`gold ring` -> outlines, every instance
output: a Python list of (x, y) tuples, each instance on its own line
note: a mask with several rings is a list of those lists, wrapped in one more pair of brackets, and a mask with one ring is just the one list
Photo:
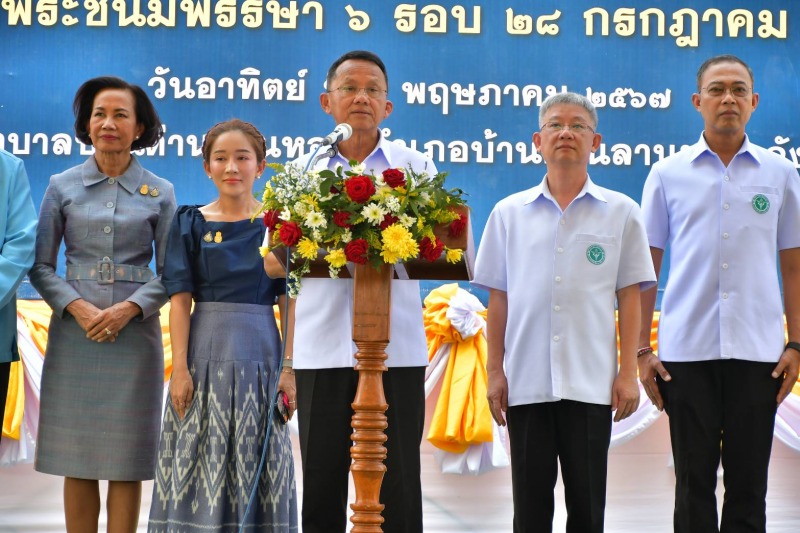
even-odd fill
[(105, 331), (106, 335), (111, 335), (112, 333), (112, 331), (110, 329), (106, 328)]

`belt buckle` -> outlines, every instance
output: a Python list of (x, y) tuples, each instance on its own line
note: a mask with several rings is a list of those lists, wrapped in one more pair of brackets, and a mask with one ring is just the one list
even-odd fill
[(105, 257), (97, 262), (97, 284), (112, 284), (115, 282), (114, 273), (114, 261), (107, 257)]

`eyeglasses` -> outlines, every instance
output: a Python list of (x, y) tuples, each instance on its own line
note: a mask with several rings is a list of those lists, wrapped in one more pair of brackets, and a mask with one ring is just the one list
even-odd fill
[(559, 133), (563, 130), (568, 129), (572, 134), (578, 135), (587, 132), (596, 133), (593, 129), (586, 124), (580, 123), (569, 124), (569, 125), (556, 122), (548, 122), (541, 126), (543, 132), (544, 131), (555, 133)]
[(722, 84), (713, 84), (700, 89), (706, 91), (707, 94), (712, 97), (721, 97), (728, 92), (734, 97), (739, 98), (744, 98), (748, 96), (751, 90), (750, 88), (742, 84), (728, 87)]
[(341, 86), (335, 89), (327, 91), (328, 93), (337, 92), (340, 96), (345, 97), (356, 96), (362, 92), (371, 99), (378, 99), (383, 97), (388, 94), (387, 90), (372, 87), (366, 88), (357, 88), (353, 86)]

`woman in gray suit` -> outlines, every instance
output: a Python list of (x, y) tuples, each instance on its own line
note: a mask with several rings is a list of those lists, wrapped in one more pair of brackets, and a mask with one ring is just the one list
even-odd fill
[[(176, 208), (172, 184), (145, 170), (130, 151), (155, 145), (163, 135), (162, 123), (144, 90), (115, 77), (98, 77), (85, 82), (78, 90), (73, 103), (76, 137), (83, 143), (94, 146), (95, 154), (82, 164), (51, 177), (40, 208), (35, 261), (30, 274), (31, 283), (53, 310), (41, 385), (41, 407), (35, 467), (38, 471), (65, 477), (64, 500), (67, 531), (97, 531), (100, 508), (99, 480), (108, 480), (108, 532), (131, 532), (136, 531), (141, 497), (141, 480), (153, 479), (162, 403), (164, 365), (159, 310), (168, 298), (160, 279), (169, 227)], [(57, 262), (62, 239), (65, 246), (66, 271), (63, 277), (57, 274)], [(155, 252), (156, 275), (148, 268)]]

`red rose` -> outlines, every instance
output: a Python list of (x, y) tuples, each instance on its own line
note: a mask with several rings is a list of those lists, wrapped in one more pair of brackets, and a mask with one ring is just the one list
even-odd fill
[(390, 214), (385, 214), (383, 220), (380, 224), (380, 228), (381, 230), (385, 229), (395, 223), (399, 220), (398, 218)]
[(270, 231), (274, 231), (277, 224), (278, 224), (279, 220), (280, 211), (276, 210), (269, 210), (264, 212), (263, 223)]
[(460, 236), (466, 228), (467, 222), (463, 216), (464, 215), (459, 215), (459, 217), (451, 222), (448, 229), (448, 235), (451, 237), (456, 238)]
[(429, 237), (423, 237), (419, 244), (419, 253), (422, 258), (430, 262), (437, 260), (442, 254), (444, 250), (444, 245), (438, 238), (434, 238), (436, 241), (431, 241)]
[(366, 264), (368, 257), (368, 250), (369, 246), (366, 240), (362, 239), (355, 239), (346, 244), (344, 251), (347, 260), (359, 264)]
[(279, 237), (282, 243), (286, 246), (294, 246), (301, 238), (303, 236), (301, 228), (294, 222), (289, 222), (282, 224), (279, 230)]
[(376, 191), (375, 187), (371, 179), (367, 176), (362, 176), (349, 177), (344, 183), (346, 192), (349, 198), (355, 202), (360, 203), (366, 203)]
[(333, 221), (336, 225), (345, 228), (349, 228), (353, 226), (349, 222), (351, 215), (351, 213), (344, 211), (336, 211), (333, 215)]
[(405, 186), (406, 180), (404, 173), (397, 169), (391, 168), (383, 171), (382, 175), (386, 184), (393, 188)]

